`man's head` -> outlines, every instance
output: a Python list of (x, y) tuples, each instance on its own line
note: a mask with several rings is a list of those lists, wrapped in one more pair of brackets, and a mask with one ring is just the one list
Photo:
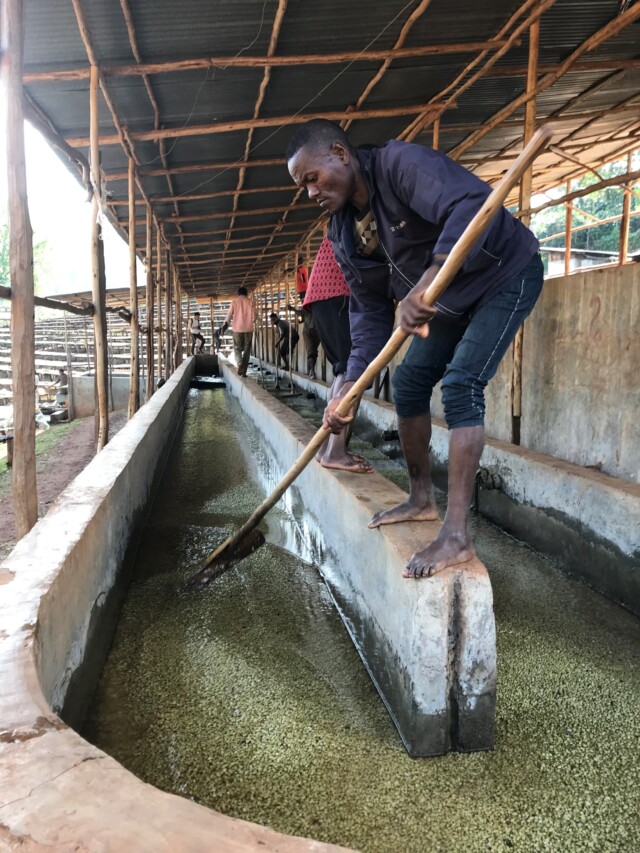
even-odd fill
[(237, 291), (238, 296), (247, 296), (248, 294), (247, 288), (243, 287), (245, 286), (240, 286)]
[(279, 318), (278, 315), (279, 314), (273, 313), (270, 314), (270, 319), (272, 323), (273, 324), (277, 323)]
[(340, 211), (350, 201), (358, 207), (366, 205), (368, 197), (366, 185), (362, 177), (357, 156), (345, 133), (339, 125), (324, 119), (314, 119), (298, 127), (287, 148), (286, 157), (290, 174), (297, 185), (306, 189), (310, 199), (318, 202), (323, 210), (333, 213)]
[(194, 318), (199, 318), (200, 316), (200, 312), (194, 312)]
[(64, 371), (65, 372), (63, 368), (59, 368), (59, 373), (60, 375), (64, 375)]

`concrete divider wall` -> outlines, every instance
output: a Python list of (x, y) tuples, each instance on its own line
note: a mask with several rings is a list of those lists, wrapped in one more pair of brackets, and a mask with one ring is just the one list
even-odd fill
[(69, 720), (81, 717), (83, 703), (100, 673), (100, 659), (110, 641), (109, 609), (138, 524), (142, 520), (177, 427), (193, 370), (193, 359), (188, 360), (70, 485), (0, 567), (0, 850), (54, 850), (145, 851), (166, 853), (215, 850), (328, 851), (340, 848), (280, 835), (265, 828), (235, 820), (144, 784), (110, 757), (86, 742), (58, 717), (60, 711)]
[[(640, 615), (640, 485), (610, 476), (599, 471), (562, 461), (551, 456), (488, 437), (480, 464), (489, 477), (480, 483), (477, 493), (479, 511), (509, 532), (543, 553), (559, 559), (568, 572)], [(358, 415), (358, 427), (363, 433), (381, 433), (398, 427), (393, 404), (363, 398)], [(446, 490), (449, 433), (442, 420), (434, 419), (431, 443), (431, 453), (436, 483)], [(298, 386), (316, 394), (320, 400), (326, 400), (328, 389), (325, 384), (295, 376)]]
[[(400, 576), (408, 558), (438, 532), (439, 523), (432, 522), (368, 529), (366, 525), (373, 512), (403, 499), (405, 493), (378, 474), (357, 477), (346, 472), (330, 471), (312, 462), (300, 476), (287, 497), (295, 516), (297, 505), (312, 522), (317, 533), (316, 552), (324, 556), (321, 568), (353, 640), (410, 753), (415, 756), (441, 754), (453, 748), (468, 752), (493, 746), (496, 678), (495, 635), (491, 586), (486, 572), (479, 560), (444, 571), (430, 580), (410, 581)], [(308, 423), (250, 380), (242, 380), (223, 363), (224, 378), (270, 449), (271, 487), (292, 464), (314, 433)]]

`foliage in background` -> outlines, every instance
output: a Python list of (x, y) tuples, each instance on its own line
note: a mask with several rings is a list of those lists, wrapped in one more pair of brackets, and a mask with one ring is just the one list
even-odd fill
[[(620, 187), (612, 186), (574, 200), (573, 227), (591, 223), (591, 218), (580, 213), (579, 209), (601, 220), (622, 214), (623, 191)], [(620, 219), (613, 222), (588, 228), (572, 234), (571, 248), (619, 253)], [(565, 205), (561, 204), (555, 207), (551, 207), (533, 216), (531, 226), (539, 239), (555, 234), (561, 235), (542, 244), (546, 247), (564, 247), (565, 213)], [(640, 216), (631, 217), (629, 232), (629, 254), (640, 253)], [(607, 179), (627, 172), (627, 161), (626, 157), (598, 169), (603, 178)], [(571, 191), (577, 190), (600, 181), (593, 173), (589, 173), (571, 183)], [(631, 195), (631, 211), (640, 211), (640, 198), (636, 195)], [(632, 162), (631, 171), (640, 168), (640, 152), (635, 152)], [(553, 195), (560, 196), (565, 194), (567, 188), (563, 186), (553, 191)]]
[[(40, 288), (47, 277), (49, 272), (49, 245), (47, 240), (42, 240), (33, 244), (34, 266), (34, 289), (37, 296), (40, 292)], [(10, 287), (9, 239), (9, 226), (7, 221), (0, 221), (0, 285)]]

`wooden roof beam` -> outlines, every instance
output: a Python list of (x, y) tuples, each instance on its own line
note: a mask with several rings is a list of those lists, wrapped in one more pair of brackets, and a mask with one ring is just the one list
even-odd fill
[[(275, 15), (267, 55), (271, 59), (275, 54), (277, 42), (286, 10), (288, 0), (279, 0)], [(263, 74), (254, 108), (253, 115), (254, 120), (258, 118), (262, 104), (266, 95), (266, 91), (271, 77), (271, 65), (266, 65)], [(240, 168), (233, 203), (233, 213), (237, 212), (240, 191), (243, 187), (246, 172), (245, 168)], [(253, 139), (254, 128), (249, 128), (245, 145), (243, 160), (248, 160)], [(235, 215), (230, 220), (225, 247), (228, 245), (235, 222)]]
[[(417, 58), (474, 52), (499, 48), (504, 42), (493, 40), (460, 42), (432, 45), (424, 45), (398, 49), (335, 52), (326, 54), (301, 54), (277, 56), (232, 56), (208, 57), (151, 63), (139, 63), (103, 67), (103, 73), (108, 77), (119, 77), (151, 75), (208, 69), (238, 67), (252, 68), (267, 67), (290, 67), (361, 62), (367, 63), (380, 61)], [(89, 70), (85, 65), (78, 68), (26, 70), (22, 79), (26, 85), (39, 83), (88, 80)]]
[(524, 93), (502, 109), (497, 112), (493, 117), (450, 152), (450, 156), (457, 157), (476, 143), (529, 100), (549, 88), (570, 70), (573, 64), (584, 54), (616, 35), (640, 17), (640, 3), (636, 3), (624, 12), (618, 15), (584, 41), (577, 49), (573, 51), (554, 73), (543, 76), (533, 91)]
[[(154, 141), (158, 139), (178, 138), (234, 132), (256, 128), (278, 127), (304, 123), (312, 118), (323, 118), (337, 122), (347, 118), (357, 120), (403, 116), (425, 112), (438, 113), (443, 106), (435, 101), (428, 104), (422, 104), (370, 109), (357, 112), (349, 110), (322, 112), (230, 121), (220, 121), (212, 124), (183, 126), (175, 128), (164, 128), (139, 131), (129, 131), (130, 138), (134, 141)], [(100, 137), (100, 145), (116, 145), (122, 142), (117, 133)], [(89, 143), (88, 137), (69, 137), (66, 142), (73, 147), (87, 147)], [(74, 4), (80, 0), (73, 0)]]
[[(166, 168), (140, 168), (138, 171), (141, 177), (161, 177), (167, 174), (174, 175), (201, 172), (225, 171), (235, 169), (257, 167), (269, 167), (285, 164), (284, 158), (264, 158), (264, 159), (227, 161), (204, 163), (196, 163), (179, 166), (170, 166)], [(111, 182), (126, 181), (127, 177), (127, 171), (105, 171), (105, 178)]]

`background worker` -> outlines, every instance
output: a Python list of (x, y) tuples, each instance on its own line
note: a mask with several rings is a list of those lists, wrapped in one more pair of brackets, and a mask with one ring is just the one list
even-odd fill
[[(205, 343), (205, 339), (201, 332), (200, 321), (200, 312), (195, 312), (189, 321), (189, 331), (191, 335), (191, 354), (194, 355), (196, 351), (200, 354)], [(196, 345), (199, 341), (199, 346)]]
[[(329, 401), (338, 395), (343, 382), (351, 349), (349, 322), (349, 303), (350, 291), (343, 274), (335, 259), (330, 240), (325, 236), (320, 246), (309, 279), (309, 283), (303, 305), (312, 315), (325, 354), (332, 367), (333, 380), (328, 397)], [(355, 473), (369, 473), (374, 469), (361, 457), (347, 451), (353, 424), (349, 424), (328, 438), (316, 457), (323, 467), (345, 470)]]
[[(287, 309), (292, 312), (302, 321), (303, 327), (303, 339), (305, 346), (307, 361), (307, 377), (315, 379), (316, 377), (315, 367), (317, 361), (320, 339), (317, 331), (312, 313), (302, 307), (298, 307), (288, 304)], [(297, 293), (299, 300), (303, 303), (305, 296), (305, 291)]]
[(255, 314), (253, 302), (249, 297), (246, 287), (238, 287), (237, 297), (233, 299), (220, 333), (224, 335), (230, 324), (232, 328), (233, 346), (238, 375), (245, 377), (249, 362), (255, 322)]
[[(352, 349), (340, 395), (344, 395), (387, 341), (393, 328), (396, 300), (400, 300), (399, 323), (414, 338), (393, 380), (399, 434), (410, 478), (409, 500), (375, 515), (369, 525), (438, 519), (428, 458), (431, 432), (430, 399), (434, 385), (441, 380), (445, 417), (450, 431), (448, 504), (444, 522), (436, 538), (408, 561), (405, 577), (427, 577), (443, 569), (472, 559), (475, 553), (467, 522), (476, 472), (484, 444), (484, 390), (526, 316), (530, 313), (542, 289), (543, 273), (536, 237), (503, 207), (493, 218), (447, 289), (433, 307), (422, 305), (421, 298), (464, 230), (489, 194), (490, 187), (444, 154), (422, 146), (392, 140), (383, 146), (354, 149), (340, 126), (318, 118), (299, 126), (286, 152), (290, 175), (331, 216), (329, 234), (334, 251), (351, 289), (350, 318)], [(353, 419), (336, 415), (337, 397), (327, 406), (324, 424), (337, 431)]]
[(290, 325), (286, 320), (282, 319), (275, 313), (270, 313), (270, 321), (277, 331), (280, 337), (274, 342), (274, 346), (277, 350), (277, 354), (279, 361), (287, 372), (289, 369), (289, 352), (292, 358), (299, 339), (299, 335), (296, 329), (291, 329)]

